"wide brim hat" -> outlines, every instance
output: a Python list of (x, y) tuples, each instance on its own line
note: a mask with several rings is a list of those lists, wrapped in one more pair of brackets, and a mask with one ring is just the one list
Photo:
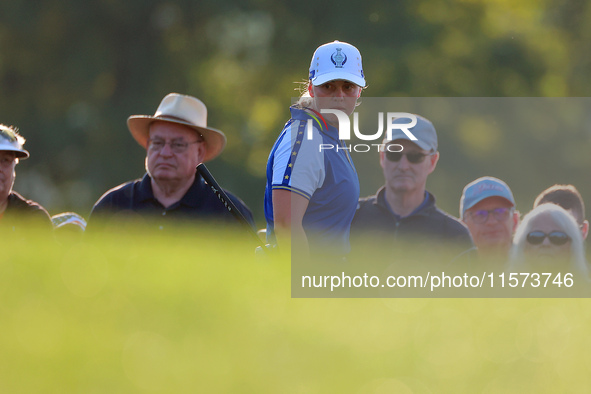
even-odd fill
[(5, 151), (14, 152), (17, 158), (23, 160), (29, 158), (30, 155), (28, 151), (23, 148), (24, 139), (20, 135), (16, 134), (11, 130), (3, 126), (0, 130), (0, 151)]
[(147, 149), (149, 136), (149, 127), (153, 122), (158, 121), (168, 122), (187, 126), (197, 131), (203, 138), (206, 145), (205, 155), (202, 162), (210, 161), (219, 155), (223, 150), (226, 144), (226, 135), (221, 131), (207, 126), (207, 109), (204, 103), (195, 97), (174, 93), (169, 93), (161, 102), (154, 115), (134, 115), (129, 117), (127, 122), (129, 130), (136, 141), (143, 147)]

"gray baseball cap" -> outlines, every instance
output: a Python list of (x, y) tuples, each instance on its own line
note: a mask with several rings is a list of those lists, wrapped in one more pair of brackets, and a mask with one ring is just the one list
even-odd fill
[[(419, 115), (414, 115), (417, 121), (416, 125), (407, 129), (411, 134), (417, 138), (417, 140), (413, 140), (405, 133), (401, 130), (395, 130), (393, 131), (391, 140), (386, 137), (383, 142), (386, 143), (402, 139), (411, 141), (417, 145), (423, 150), (433, 152), (437, 151), (438, 147), (438, 141), (436, 131), (432, 123), (425, 118)], [(412, 119), (408, 117), (398, 117), (393, 120), (393, 124), (411, 124)]]

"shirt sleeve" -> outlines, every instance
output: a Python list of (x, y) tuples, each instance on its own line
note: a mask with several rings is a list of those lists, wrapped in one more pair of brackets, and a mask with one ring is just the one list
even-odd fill
[(312, 132), (309, 136), (305, 121), (296, 121), (291, 124), (289, 130), (287, 130), (275, 153), (273, 168), (273, 173), (272, 186), (273, 190), (282, 189), (291, 191), (310, 199), (316, 189), (320, 188), (324, 182), (325, 174), (324, 154), (320, 149), (322, 142), (322, 137), (316, 128), (312, 128)]

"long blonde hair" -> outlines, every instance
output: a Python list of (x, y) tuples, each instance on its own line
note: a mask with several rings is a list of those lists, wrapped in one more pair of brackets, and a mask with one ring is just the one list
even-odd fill
[(548, 214), (553, 220), (559, 228), (569, 236), (571, 240), (570, 255), (569, 262), (572, 269), (576, 269), (581, 274), (589, 275), (589, 271), (585, 256), (585, 250), (582, 235), (574, 217), (561, 207), (552, 203), (545, 203), (538, 206), (525, 215), (521, 223), (517, 229), (513, 239), (513, 246), (510, 255), (510, 261), (509, 268), (513, 271), (518, 268), (523, 268), (525, 265), (525, 256), (524, 251), (527, 240), (527, 236), (531, 231), (535, 230), (532, 225), (533, 219), (544, 214)]
[(310, 96), (309, 92), (309, 88), (311, 84), (311, 80), (306, 80), (308, 81), (296, 82), (299, 85), (293, 90), (299, 91), (300, 96), (297, 102), (293, 106), (297, 108), (308, 108), (314, 105), (314, 98)]

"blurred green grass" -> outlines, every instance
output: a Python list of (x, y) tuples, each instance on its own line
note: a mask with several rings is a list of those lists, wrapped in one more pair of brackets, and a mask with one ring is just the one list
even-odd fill
[(250, 239), (240, 233), (220, 232), (215, 229), (183, 229), (167, 234), (153, 234), (142, 228), (123, 227), (89, 238), (63, 238), (60, 245), (41, 234), (32, 234), (26, 242), (5, 234), (0, 267), (0, 393), (364, 393), (456, 393), (587, 392), (591, 384), (591, 302), (583, 299), (290, 299), (290, 260), (256, 258)]

